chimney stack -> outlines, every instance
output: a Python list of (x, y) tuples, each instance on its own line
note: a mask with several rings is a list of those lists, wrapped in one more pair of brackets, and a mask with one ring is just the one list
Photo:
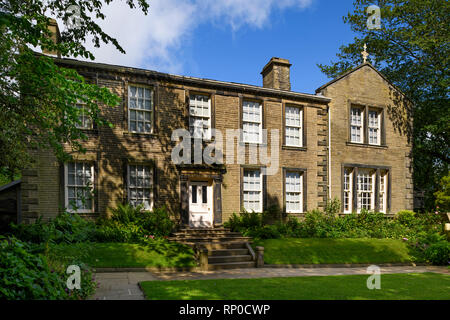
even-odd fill
[(263, 87), (291, 91), (290, 76), (290, 69), (291, 65), (289, 62), (289, 60), (275, 57), (272, 57), (270, 61), (266, 64), (261, 73), (263, 77)]
[[(60, 39), (60, 33), (58, 25), (56, 20), (50, 18), (49, 21), (48, 29), (51, 33), (51, 39), (55, 44), (59, 43)], [(60, 53), (56, 51), (49, 50), (44, 48), (43, 51), (44, 54), (51, 55), (55, 55), (58, 57), (60, 57)]]

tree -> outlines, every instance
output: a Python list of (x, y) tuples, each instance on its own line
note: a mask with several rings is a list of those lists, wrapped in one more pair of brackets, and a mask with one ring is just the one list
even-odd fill
[[(105, 33), (91, 16), (97, 19), (105, 19), (102, 9), (104, 5), (109, 5), (113, 0), (96, 1), (78, 0), (16, 0), (6, 1), (0, 0), (0, 165), (1, 171), (12, 177), (16, 171), (26, 167), (31, 164), (30, 148), (50, 149), (61, 160), (66, 160), (70, 157), (63, 147), (67, 143), (74, 150), (84, 152), (81, 142), (88, 137), (76, 126), (80, 125), (80, 112), (88, 114), (97, 126), (111, 125), (101, 117), (99, 105), (114, 106), (118, 104), (119, 98), (107, 89), (87, 81), (74, 70), (63, 68), (54, 63), (54, 58), (35, 53), (39, 47), (50, 52), (58, 52), (63, 56), (82, 57), (94, 59), (94, 54), (85, 47), (87, 37), (92, 37), (95, 47), (99, 47), (101, 43), (112, 43), (120, 52), (126, 53), (116, 39)], [(80, 13), (77, 27), (68, 28), (61, 33), (59, 42), (54, 42), (49, 27), (51, 20), (47, 14), (67, 22), (73, 20), (73, 11), (67, 9), (74, 4)], [(147, 15), (149, 6), (146, 0), (126, 0), (131, 10), (138, 6)], [(76, 107), (76, 103), (84, 103), (84, 111)]]
[[(425, 202), (428, 210), (434, 206), (434, 193), (437, 189), (440, 178), (448, 174), (450, 165), (450, 120), (449, 89), (449, 63), (450, 5), (448, 1), (436, 0), (355, 0), (354, 5), (355, 9), (342, 19), (357, 35), (352, 43), (341, 46), (336, 60), (328, 65), (318, 64), (322, 71), (331, 78), (340, 75), (362, 62), (361, 52), (366, 42), (372, 58), (371, 63), (414, 102), (413, 141), (414, 180), (415, 189), (425, 191)], [(369, 15), (365, 10), (375, 1), (381, 9), (381, 29), (368, 30), (367, 23)]]
[(440, 212), (449, 213), (450, 213), (450, 174), (446, 176), (445, 176), (441, 179), (439, 191), (438, 190), (435, 194), (436, 198), (436, 206)]

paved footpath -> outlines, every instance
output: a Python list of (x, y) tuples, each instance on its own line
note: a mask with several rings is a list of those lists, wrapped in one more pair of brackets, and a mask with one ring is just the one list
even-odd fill
[[(190, 280), (215, 279), (248, 278), (289, 277), (312, 276), (347, 275), (367, 274), (365, 267), (357, 267), (353, 268), (257, 268), (239, 269), (199, 272), (130, 272), (96, 273), (96, 279), (99, 283), (99, 286), (93, 299), (107, 300), (143, 300), (144, 296), (138, 285), (139, 282), (146, 281)], [(448, 267), (424, 266), (411, 267), (399, 266), (392, 267), (381, 267), (381, 273), (412, 273), (435, 272), (439, 273), (450, 274)]]

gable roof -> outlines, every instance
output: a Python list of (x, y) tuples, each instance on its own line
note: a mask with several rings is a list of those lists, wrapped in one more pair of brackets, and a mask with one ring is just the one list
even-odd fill
[(379, 71), (371, 64), (369, 62), (365, 62), (341, 75), (316, 89), (316, 94), (320, 92), (325, 88), (336, 82), (337, 82), (351, 74), (356, 71), (366, 66), (370, 67), (390, 85), (403, 95), (404, 97), (410, 101), (413, 101), (408, 97), (407, 97), (405, 93), (404, 93), (384, 75)]

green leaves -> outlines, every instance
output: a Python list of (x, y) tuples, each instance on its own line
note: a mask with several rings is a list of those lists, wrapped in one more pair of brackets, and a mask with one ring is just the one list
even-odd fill
[[(102, 43), (112, 43), (119, 51), (124, 52), (116, 40), (104, 32), (91, 16), (104, 19), (102, 11), (104, 3), (100, 1), (71, 0), (57, 1), (30, 0), (30, 1), (13, 0), (0, 3), (0, 167), (8, 170), (8, 175), (31, 164), (33, 158), (28, 152), (34, 148), (52, 150), (59, 160), (68, 160), (70, 150), (83, 152), (82, 141), (87, 140), (87, 135), (76, 126), (80, 124), (80, 111), (74, 104), (82, 101), (85, 105), (85, 109), (97, 128), (104, 126), (113, 127), (102, 114), (109, 107), (117, 106), (120, 99), (107, 88), (100, 88), (90, 79), (85, 79), (74, 70), (63, 68), (55, 64), (53, 59), (33, 52), (39, 48), (59, 53), (63, 56), (84, 57), (94, 60), (94, 54), (85, 48), (86, 39), (91, 36), (98, 47)], [(66, 22), (70, 15), (67, 10), (69, 5), (78, 5), (81, 13), (81, 25), (77, 28), (67, 28), (61, 34), (60, 43), (54, 43), (49, 27), (51, 22), (47, 13)], [(127, 4), (132, 8), (138, 7), (146, 13), (149, 6), (145, 0), (128, 0)], [(109, 0), (106, 4), (113, 2)]]

